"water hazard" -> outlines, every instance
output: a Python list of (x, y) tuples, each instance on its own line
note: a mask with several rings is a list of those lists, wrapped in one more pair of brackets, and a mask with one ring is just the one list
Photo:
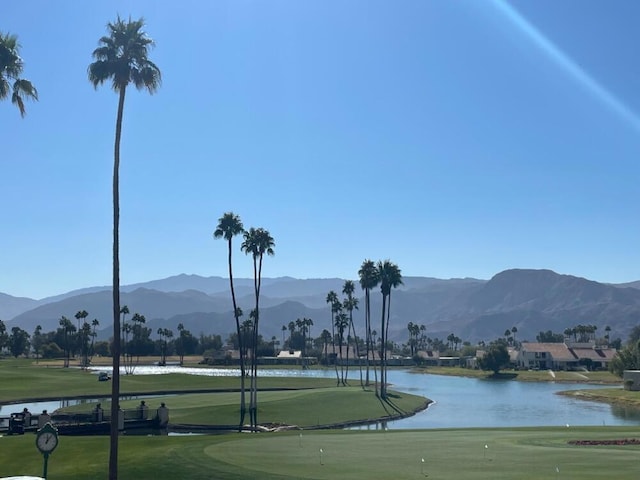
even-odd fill
[[(389, 370), (388, 377), (393, 389), (430, 398), (434, 403), (426, 410), (408, 418), (388, 423), (385, 428), (394, 429), (547, 426), (640, 425), (640, 410), (594, 402), (583, 401), (555, 394), (560, 391), (603, 387), (591, 385), (548, 382), (524, 382), (512, 380), (497, 381), (481, 379), (410, 373), (406, 370)], [(160, 367), (154, 366), (139, 366), (136, 370), (136, 375), (176, 373), (213, 376), (239, 376), (239, 369), (185, 368), (174, 366)], [(38, 413), (45, 409), (51, 411), (68, 405), (101, 400), (102, 399), (85, 400), (29, 403), (0, 407), (0, 415), (6, 415), (26, 407), (31, 411)], [(260, 376), (305, 377), (336, 378), (333, 370), (308, 370), (266, 369), (259, 372)], [(350, 376), (351, 385), (359, 385), (359, 373), (355, 369)], [(98, 368), (96, 372), (110, 370), (107, 368)], [(361, 428), (380, 428), (379, 425)]]

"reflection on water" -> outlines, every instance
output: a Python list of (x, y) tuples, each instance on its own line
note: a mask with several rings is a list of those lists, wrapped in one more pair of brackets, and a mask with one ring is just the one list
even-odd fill
[[(387, 375), (395, 390), (427, 397), (435, 402), (428, 409), (411, 417), (381, 425), (370, 425), (361, 429), (388, 429), (494, 427), (577, 425), (640, 425), (640, 410), (628, 407), (597, 402), (591, 402), (555, 394), (560, 391), (603, 387), (592, 385), (549, 382), (491, 381), (482, 379), (411, 373), (406, 370), (390, 370)], [(239, 369), (215, 368), (184, 368), (177, 366), (140, 366), (135, 370), (138, 375), (175, 373), (211, 376), (239, 376)], [(52, 411), (65, 406), (98, 401), (108, 401), (108, 398), (29, 403), (0, 407), (0, 415), (8, 415), (25, 407), (37, 414), (44, 409)], [(258, 372), (262, 376), (335, 378), (334, 370), (263, 369)], [(358, 375), (355, 371), (349, 383), (354, 386), (359, 385)], [(110, 368), (91, 368), (96, 374), (100, 371), (110, 371)]]
[(634, 424), (640, 424), (640, 409), (627, 406), (619, 405), (611, 405), (612, 412), (615, 416), (620, 418), (629, 420), (634, 422)]

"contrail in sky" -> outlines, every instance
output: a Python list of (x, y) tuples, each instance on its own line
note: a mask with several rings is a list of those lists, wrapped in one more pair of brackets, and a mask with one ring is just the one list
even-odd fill
[(505, 0), (493, 0), (494, 5), (505, 15), (538, 47), (543, 51), (564, 70), (573, 77), (584, 87), (614, 112), (630, 123), (635, 130), (640, 132), (640, 118), (637, 114), (591, 76), (579, 65), (550, 40)]

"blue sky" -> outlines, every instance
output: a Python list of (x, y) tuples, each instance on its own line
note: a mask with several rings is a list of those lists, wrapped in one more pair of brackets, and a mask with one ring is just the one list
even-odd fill
[[(94, 90), (85, 74), (94, 48), (115, 15), (146, 18), (148, 33), (157, 43), (150, 56), (163, 72), (163, 85), (155, 95), (129, 90), (126, 101), (121, 156), (121, 280), (125, 285), (183, 273), (226, 276), (226, 244), (211, 237), (219, 217), (229, 209), (240, 215), (245, 225), (268, 228), (276, 242), (276, 256), (265, 261), (264, 276), (355, 278), (363, 259), (390, 259), (399, 265), (404, 275), (489, 278), (507, 268), (546, 268), (603, 282), (640, 280), (638, 181), (640, 177), (640, 29), (640, 3), (632, 0), (358, 1), (123, 1), (95, 2), (29, 0), (3, 3), (0, 31), (18, 34), (25, 63), (24, 77), (35, 82), (41, 101), (28, 104), (25, 120), (8, 100), (0, 104), (2, 151), (0, 155), (0, 293), (38, 298), (111, 281), (111, 180), (117, 95), (107, 86)], [(251, 276), (251, 261), (237, 250), (234, 267), (237, 276)]]

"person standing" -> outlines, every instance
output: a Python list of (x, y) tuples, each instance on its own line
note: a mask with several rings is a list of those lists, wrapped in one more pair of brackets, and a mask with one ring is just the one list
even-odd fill
[(38, 416), (38, 427), (39, 429), (51, 421), (51, 418), (46, 409)]
[(144, 400), (142, 400), (138, 408), (139, 414), (139, 418), (143, 420), (147, 420), (148, 416), (148, 408)]
[(169, 420), (169, 410), (166, 406), (164, 402), (162, 402), (160, 407), (157, 410), (157, 417), (159, 425), (162, 428), (166, 428), (168, 424)]

